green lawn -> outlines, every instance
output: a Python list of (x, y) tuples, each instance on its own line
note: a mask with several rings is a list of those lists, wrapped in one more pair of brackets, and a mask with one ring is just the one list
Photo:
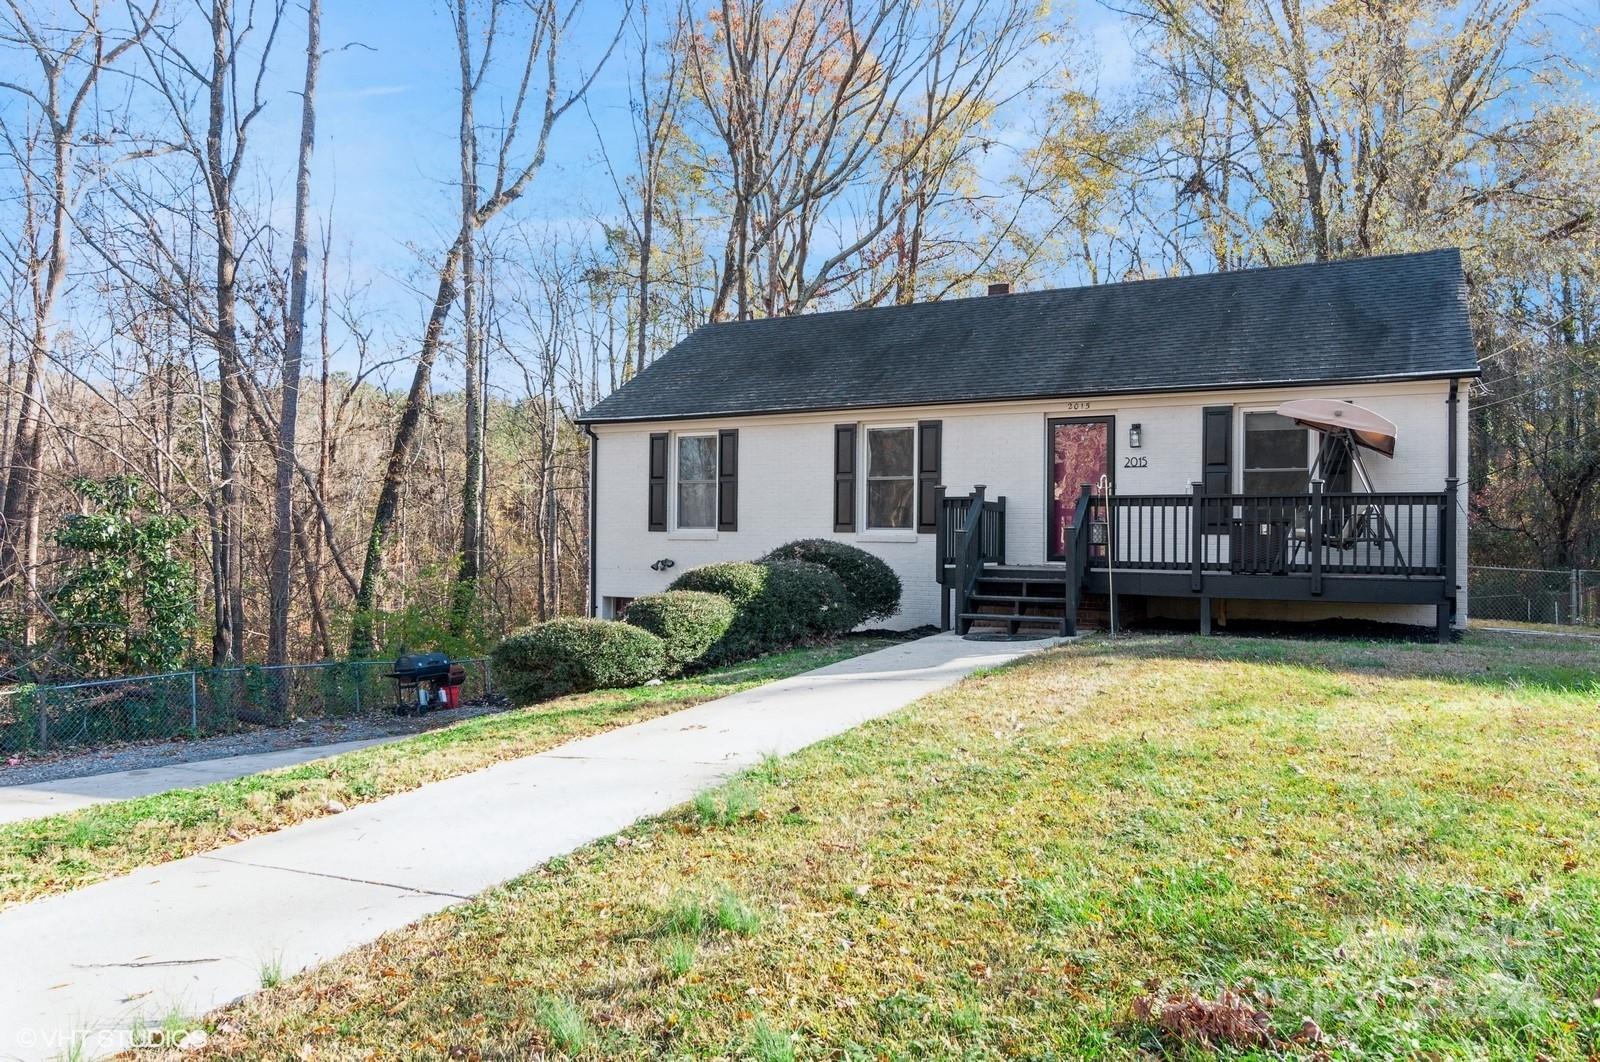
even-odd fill
[(98, 806), (59, 816), (0, 826), (0, 908), (76, 888), (123, 872), (217, 848), (240, 839), (331, 813), (340, 804), (349, 807), (545, 749), (575, 738), (679, 709), (892, 644), (886, 638), (853, 638), (830, 645), (799, 649), (701, 675), (650, 686), (564, 697), (516, 711), (479, 717), (398, 742), (221, 783)]
[(251, 1057), (701, 1057), (910, 1059), (1203, 1056), (1207, 1045), (1251, 1056), (1591, 1058), (1600, 1048), (1600, 655), (1592, 645), (1472, 634), (1458, 646), (1177, 637), (1093, 640), (978, 677), (895, 715), (755, 771), (719, 792), (212, 1016), (211, 1052)]

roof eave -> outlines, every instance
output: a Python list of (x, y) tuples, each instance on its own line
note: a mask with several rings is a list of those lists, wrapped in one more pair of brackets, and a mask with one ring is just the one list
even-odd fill
[(798, 414), (965, 404), (988, 404), (1049, 399), (1075, 399), (1117, 397), (1128, 395), (1173, 394), (1246, 390), (1270, 387), (1306, 387), (1475, 378), (1483, 373), (1476, 364), (1471, 370), (1431, 370), (1415, 373), (1293, 380), (1262, 380), (1179, 389), (1158, 387), (1126, 388), (1113, 391), (1030, 393), (972, 398), (952, 398), (858, 405), (827, 404), (812, 406), (793, 406), (686, 413), (613, 416), (578, 416), (573, 422), (578, 425), (641, 423)]

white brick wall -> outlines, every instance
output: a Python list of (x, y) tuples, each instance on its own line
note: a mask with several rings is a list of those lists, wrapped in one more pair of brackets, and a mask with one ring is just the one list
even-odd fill
[[(896, 569), (905, 587), (902, 613), (890, 625), (906, 627), (938, 622), (932, 535), (835, 534), (832, 530), (833, 424), (892, 424), (939, 418), (943, 423), (943, 480), (950, 494), (965, 494), (977, 483), (986, 484), (988, 497), (1007, 496), (1007, 560), (1018, 563), (1041, 562), (1045, 556), (1046, 420), (1056, 416), (1115, 416), (1117, 491), (1124, 494), (1182, 493), (1201, 475), (1201, 410), (1208, 405), (1231, 405), (1238, 411), (1272, 407), (1290, 398), (1327, 397), (1357, 401), (1392, 419), (1400, 429), (1395, 459), (1365, 454), (1377, 491), (1441, 491), (1447, 470), (1446, 381), (1184, 394), (1168, 396), (945, 406), (875, 412), (779, 415), (631, 425), (598, 425), (597, 598), (602, 600), (659, 591), (686, 569), (717, 561), (754, 559), (779, 544), (801, 537), (835, 538), (874, 552)], [(647, 531), (648, 435), (653, 431), (703, 432), (732, 427), (740, 431), (739, 513), (736, 533)], [(1346, 606), (1331, 612), (1431, 623), (1431, 610)], [(1330, 606), (1256, 604), (1231, 613), (1316, 615)], [(1466, 482), (1466, 390), (1463, 386), (1459, 415), (1459, 476)], [(1458, 565), (1464, 622), (1466, 546), (1465, 513), (1461, 511)], [(1128, 426), (1140, 423), (1144, 445), (1136, 452), (1127, 447)], [(1149, 461), (1146, 468), (1121, 468), (1122, 458), (1136, 453)], [(666, 572), (651, 571), (650, 564), (669, 557), (676, 565)]]

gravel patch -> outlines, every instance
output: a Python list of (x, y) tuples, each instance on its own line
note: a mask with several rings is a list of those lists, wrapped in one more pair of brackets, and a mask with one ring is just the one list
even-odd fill
[(385, 713), (335, 719), (301, 720), (282, 727), (261, 728), (197, 739), (185, 739), (106, 746), (91, 750), (64, 750), (60, 753), (33, 757), (13, 757), (0, 764), (0, 786), (17, 785), (194, 762), (295, 748), (418, 733), (448, 726), (467, 719), (508, 710), (506, 699), (493, 696), (469, 702), (452, 711), (437, 711), (418, 716)]

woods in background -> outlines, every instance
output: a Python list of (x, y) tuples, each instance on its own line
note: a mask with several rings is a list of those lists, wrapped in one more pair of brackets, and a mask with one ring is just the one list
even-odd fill
[[(427, 15), (457, 60), (435, 92), (456, 102), (455, 139), (419, 150), (419, 164), (453, 189), (449, 210), (416, 237), (412, 304), (378, 296), (343, 234), (331, 166), (318, 148), (319, 76), (359, 42), (325, 40), (318, 0), (209, 0), (199, 5), (6, 3), (0, 18), (1, 285), (0, 488), (0, 657), (8, 675), (42, 677), (184, 663), (305, 660), (428, 645), (476, 651), (512, 624), (585, 609), (587, 451), (573, 416), (706, 321), (969, 296), (991, 278), (1035, 288), (1453, 246), (1464, 250), (1484, 384), (1472, 397), (1474, 551), (1479, 562), (1600, 567), (1600, 226), (1600, 125), (1593, 29), (1559, 8), (1509, 0), (1456, 3), (1143, 0), (1117, 16), (1133, 47), (1127, 76), (1108, 80), (1075, 16), (1021, 0), (794, 0), (570, 5), (540, 0), (449, 0)], [(576, 201), (555, 202), (548, 190), (552, 146), (576, 142), (591, 178)], [(107, 582), (91, 593), (83, 579), (96, 528), (119, 529)], [(131, 573), (154, 564), (180, 592), (148, 598)], [(267, 152), (266, 128), (296, 130), (294, 151)]]

